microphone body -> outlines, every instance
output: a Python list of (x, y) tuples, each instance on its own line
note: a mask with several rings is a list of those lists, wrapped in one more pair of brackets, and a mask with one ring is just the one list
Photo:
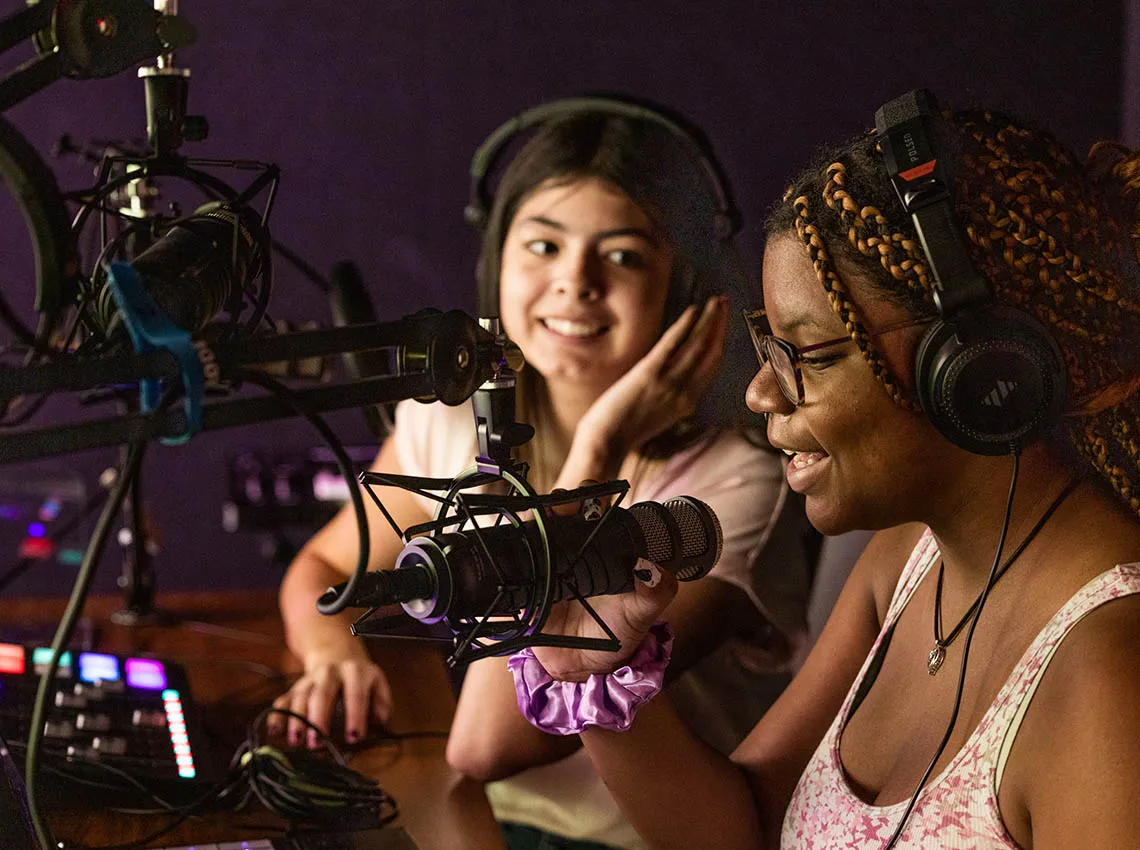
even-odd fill
[(548, 517), (545, 522), (551, 555), (552, 576), (537, 575), (543, 543), (541, 528), (533, 521), (469, 531), (444, 532), (412, 539), (398, 556), (395, 569), (369, 572), (362, 577), (349, 605), (368, 608), (400, 603), (407, 613), (421, 622), (459, 621), (475, 617), (510, 616), (531, 607), (549, 590), (552, 602), (631, 591), (638, 559), (646, 559), (686, 581), (705, 576), (718, 560), (723, 543), (719, 521), (707, 505), (690, 497), (679, 497), (663, 503), (643, 502), (626, 509), (611, 508), (604, 521), (587, 519), (582, 515)]
[[(235, 291), (240, 291), (261, 272), (260, 247), (253, 230), (237, 211), (211, 204), (199, 209), (191, 216), (172, 228), (134, 259), (131, 264), (156, 304), (174, 323), (190, 333), (197, 333), (229, 303)], [(105, 336), (110, 336), (120, 324), (119, 311), (110, 288), (104, 285), (97, 297), (92, 319), (95, 328)]]

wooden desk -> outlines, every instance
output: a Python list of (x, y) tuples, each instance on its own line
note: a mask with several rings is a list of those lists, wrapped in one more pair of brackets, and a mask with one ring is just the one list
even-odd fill
[[(96, 649), (113, 653), (149, 653), (180, 662), (188, 669), (194, 698), (212, 725), (235, 742), (244, 736), (244, 725), (284, 689), (297, 664), (286, 648), (273, 590), (161, 595), (162, 609), (177, 618), (173, 625), (115, 625), (108, 616), (121, 605), (119, 598), (93, 598), (84, 611), (97, 625)], [(445, 762), (443, 739), (423, 738), (358, 752), (351, 767), (377, 780), (399, 805), (401, 824), (423, 850), (502, 850), (503, 842), (480, 785), (456, 774)], [(391, 727), (400, 733), (447, 730), (455, 708), (454, 692), (436, 648), (416, 642), (376, 641), (376, 653), (393, 686), (394, 703)], [(123, 843), (144, 837), (165, 823), (161, 818), (107, 814), (76, 809), (50, 818), (55, 837), (97, 845)], [(210, 815), (192, 819), (156, 843), (162, 847), (274, 836), (266, 826), (286, 823), (254, 805), (252, 813)], [(0, 604), (0, 623), (10, 627), (53, 624), (63, 611), (64, 600), (17, 599)]]

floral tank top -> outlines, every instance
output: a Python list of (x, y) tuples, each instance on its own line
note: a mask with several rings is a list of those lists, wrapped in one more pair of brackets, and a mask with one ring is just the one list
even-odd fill
[[(1033, 694), (1052, 657), (1067, 634), (1081, 619), (1107, 601), (1140, 592), (1140, 563), (1115, 566), (1091, 580), (1056, 613), (1025, 652), (979, 724), (957, 755), (923, 788), (896, 846), (897, 850), (940, 848), (947, 850), (983, 850), (1020, 847), (1007, 832), (998, 807), (998, 792), (1006, 759)], [(850, 789), (841, 763), (838, 744), (859, 687), (891, 630), (918, 585), (939, 556), (935, 540), (928, 529), (915, 548), (899, 580), (881, 632), (837, 716), (809, 762), (795, 790), (782, 825), (781, 850), (881, 850), (893, 834), (909, 800), (886, 806), (867, 804)]]

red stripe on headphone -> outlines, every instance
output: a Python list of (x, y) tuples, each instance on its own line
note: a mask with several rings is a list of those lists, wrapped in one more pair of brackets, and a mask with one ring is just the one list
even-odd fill
[(934, 170), (937, 160), (932, 158), (932, 160), (903, 172), (898, 175), (908, 182), (916, 178), (928, 175)]

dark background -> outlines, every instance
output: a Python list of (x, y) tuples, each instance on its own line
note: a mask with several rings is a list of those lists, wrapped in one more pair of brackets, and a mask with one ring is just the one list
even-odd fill
[[(336, 260), (352, 259), (363, 269), (382, 319), (397, 318), (427, 306), (472, 310), (476, 236), (462, 223), (470, 153), (504, 119), (544, 99), (598, 90), (625, 91), (672, 105), (705, 128), (730, 176), (746, 222), (744, 246), (755, 267), (761, 249), (757, 235), (766, 207), (817, 146), (870, 126), (877, 106), (909, 88), (928, 86), (947, 104), (1000, 106), (1045, 124), (1081, 153), (1096, 139), (1136, 135), (1139, 79), (1127, 47), (1138, 39), (1131, 20), (1140, 0), (1006, 3), (982, 0), (935, 3), (774, 3), (755, 0), (525, 3), (500, 0), (403, 0), (355, 4), (284, 0), (183, 0), (180, 11), (198, 30), (200, 39), (177, 58), (192, 69), (190, 107), (210, 120), (210, 138), (182, 148), (193, 155), (258, 159), (279, 164), (284, 176), (272, 221), (274, 235), (326, 274)], [(220, 505), (226, 494), (227, 457), (243, 449), (305, 449), (317, 442), (307, 423), (285, 422), (200, 435), (184, 448), (153, 447), (144, 466), (146, 499), (163, 542), (157, 564), (159, 589), (249, 586), (276, 583), (281, 572), (263, 556), (260, 534), (223, 532)], [(60, 82), (14, 108), (7, 115), (49, 162), (66, 189), (91, 183), (90, 164), (51, 155), (54, 143), (66, 132), (78, 142), (144, 137), (142, 83), (128, 72), (107, 80)], [(6, 195), (0, 202), (0, 285), (11, 301), (31, 312), (30, 261), (17, 210)], [(116, 455), (106, 449), (0, 469), (0, 482), (76, 476), (88, 486)], [(329, 319), (329, 307), (315, 286), (279, 262), (272, 313), (298, 321)], [(66, 592), (74, 570), (46, 560), (6, 593)], [(329, 418), (349, 444), (368, 440), (360, 414), (346, 411)], [(75, 414), (74, 404), (60, 399), (37, 422), (44, 424)], [(119, 559), (112, 544), (98, 586), (111, 587)], [(32, 53), (0, 57), (5, 73)], [(4, 536), (0, 570), (16, 557)], [(2, 0), (0, 16), (23, 7), (17, 0)]]

